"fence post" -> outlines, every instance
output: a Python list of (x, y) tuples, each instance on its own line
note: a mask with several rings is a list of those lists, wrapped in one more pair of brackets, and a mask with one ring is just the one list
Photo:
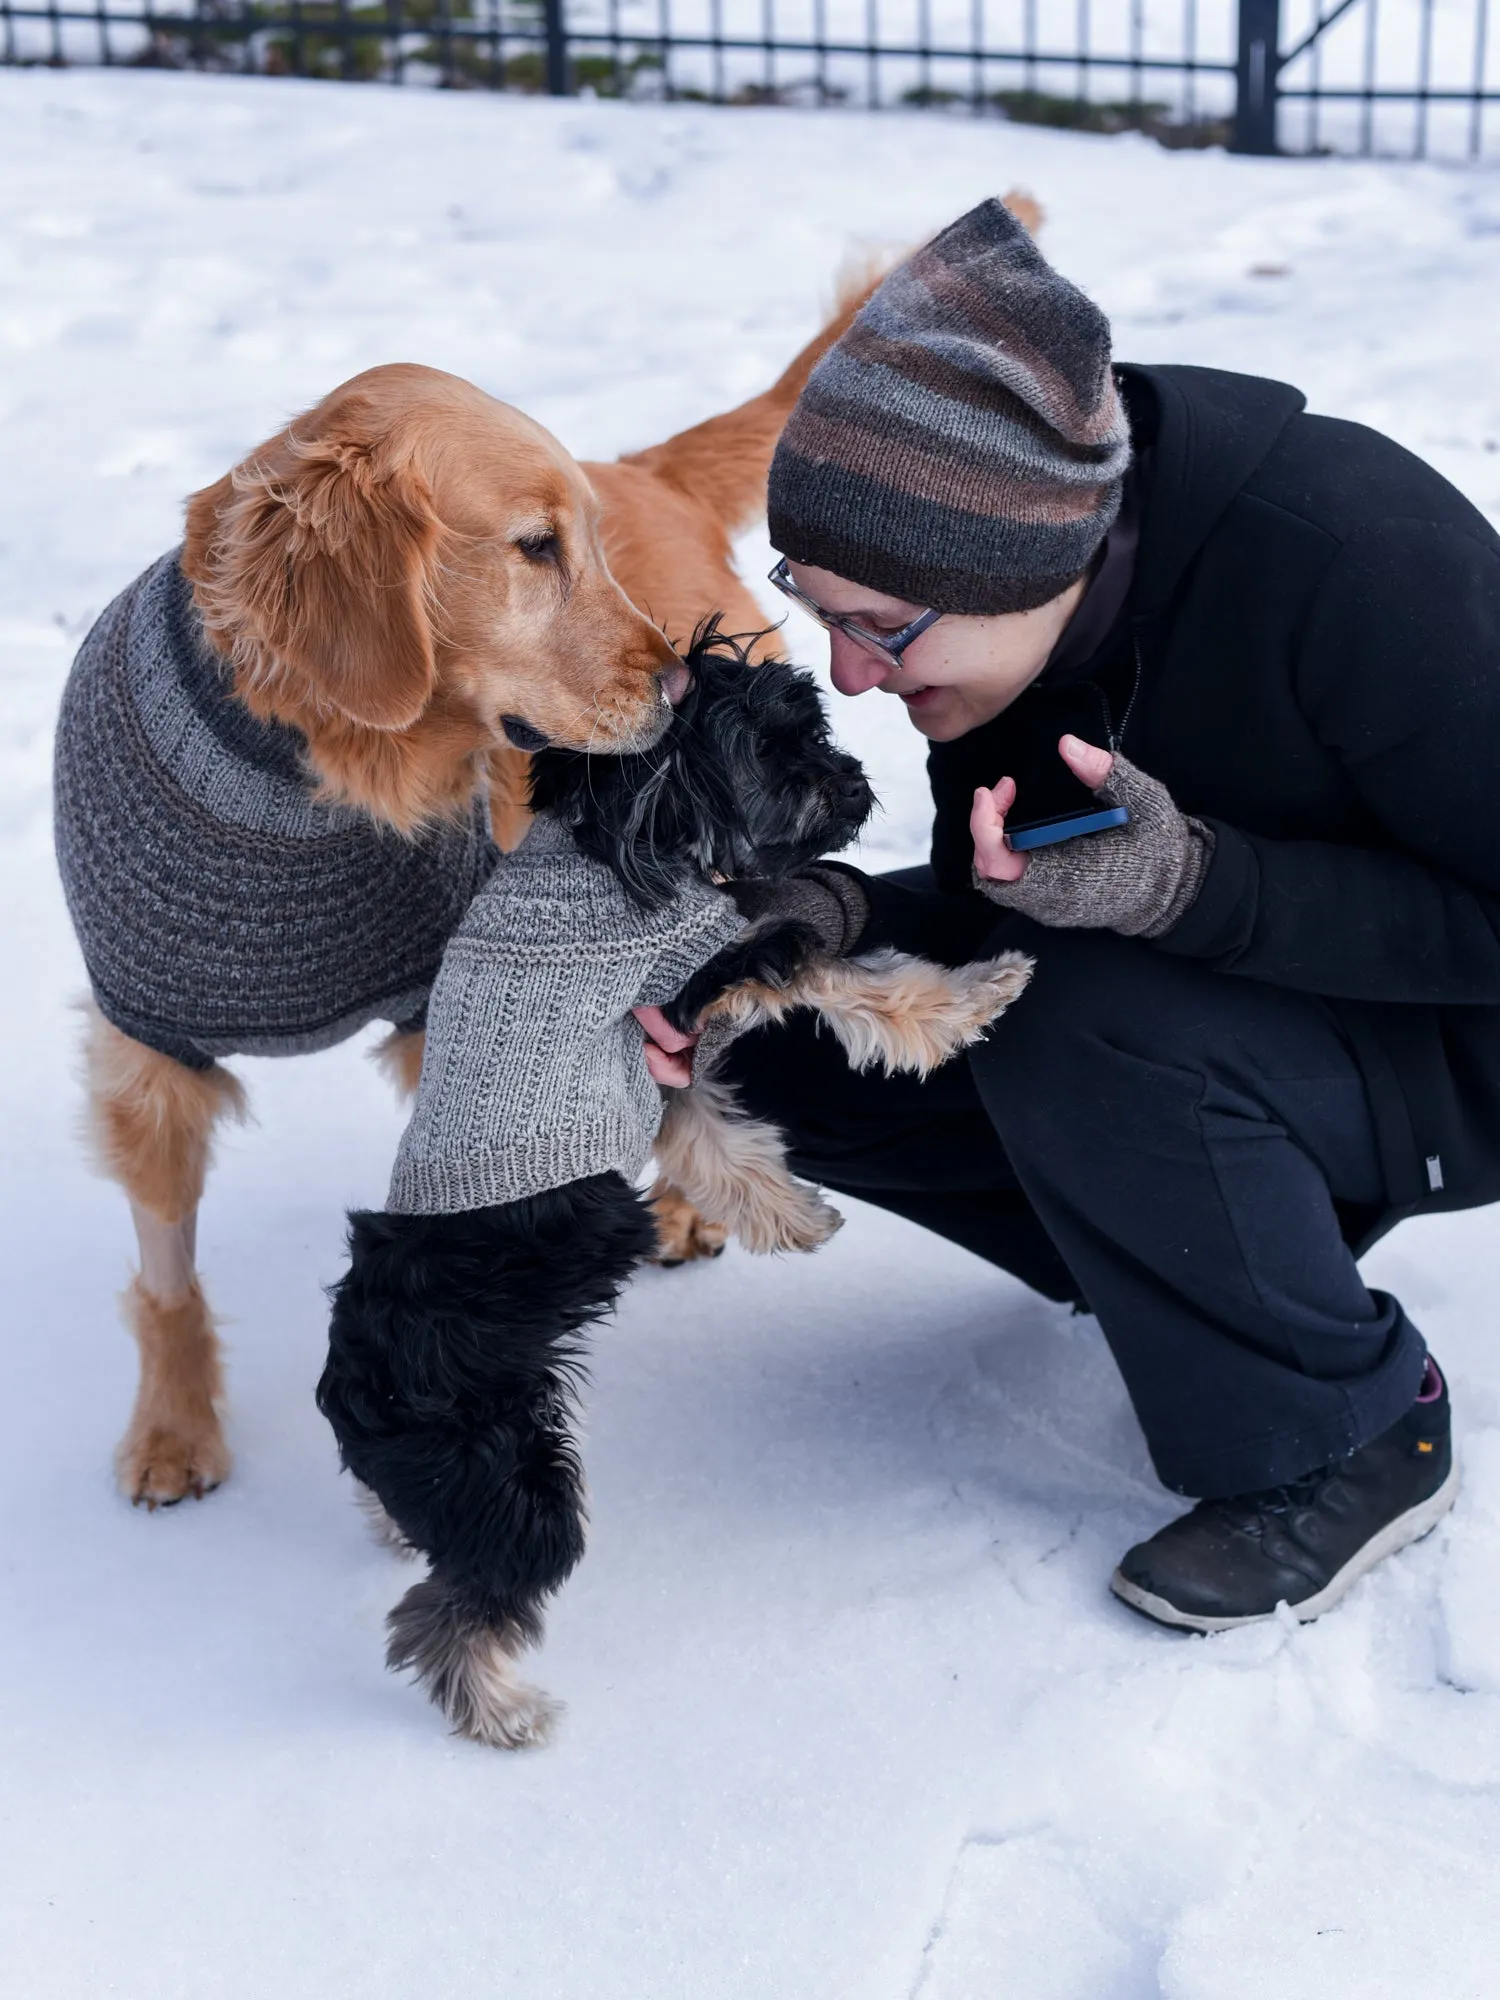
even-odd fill
[(571, 81), (567, 29), (565, 17), (565, 0), (544, 0), (546, 89), (552, 96), (565, 96), (571, 93)]
[(1230, 150), (1241, 154), (1269, 155), (1277, 153), (1277, 105), (1278, 101), (1280, 0), (1239, 0), (1235, 105)]

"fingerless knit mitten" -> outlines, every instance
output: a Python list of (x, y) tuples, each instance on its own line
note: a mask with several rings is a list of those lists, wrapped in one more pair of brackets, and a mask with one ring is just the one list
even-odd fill
[(1024, 874), (1015, 882), (994, 881), (975, 872), (974, 885), (990, 900), (1049, 927), (1110, 929), (1123, 935), (1156, 939), (1171, 930), (1197, 898), (1215, 844), (1210, 827), (1180, 812), (1165, 787), (1116, 754), (1112, 773), (1096, 795), (1107, 804), (1125, 804), (1131, 816), (1127, 824), (1030, 852)]

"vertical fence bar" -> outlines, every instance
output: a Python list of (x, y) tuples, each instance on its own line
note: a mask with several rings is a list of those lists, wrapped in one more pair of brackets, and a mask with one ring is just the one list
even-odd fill
[(865, 0), (866, 52), (866, 97), (867, 107), (872, 110), (881, 108), (881, 99), (879, 73), (879, 0)]
[(817, 103), (823, 107), (829, 102), (827, 78), (827, 33), (825, 0), (813, 0), (813, 34), (815, 65), (814, 89)]
[(761, 0), (763, 63), (762, 89), (767, 102), (773, 101), (775, 93), (775, 43), (774, 0)]
[(1281, 0), (1239, 0), (1235, 107), (1230, 151), (1253, 155), (1274, 155), (1277, 150), (1277, 80)]
[(1142, 62), (1144, 33), (1144, 0), (1131, 0), (1129, 20), (1130, 102), (1137, 106), (1142, 102), (1143, 86)]
[(723, 9), (722, 0), (711, 0), (710, 13), (712, 76), (711, 95), (716, 102), (724, 102), (726, 94), (726, 87), (723, 36)]
[(1305, 127), (1306, 148), (1311, 153), (1316, 153), (1321, 135), (1321, 96), (1323, 39), (1321, 34), (1314, 42), (1310, 51), (1309, 78), (1309, 96), (1307, 100)]
[(1196, 82), (1197, 38), (1197, 0), (1184, 0), (1183, 21), (1183, 40), (1184, 72), (1181, 116), (1186, 124), (1196, 123), (1198, 111)]
[(571, 87), (568, 33), (565, 12), (565, 0), (544, 0), (545, 64), (545, 79), (547, 94), (554, 96), (567, 96)]
[(405, 26), (402, 8), (402, 0), (389, 0), (387, 16), (392, 50), (392, 81), (398, 85), (405, 82)]
[(500, 43), (500, 0), (484, 0), (484, 15), (490, 26), (488, 37), (490, 44), (490, 90), (504, 90), (506, 86), (506, 59)]
[(1090, 94), (1091, 72), (1091, 27), (1090, 0), (1076, 0), (1076, 31), (1078, 60), (1076, 66), (1076, 95), (1085, 100)]
[(1023, 13), (1024, 89), (1035, 91), (1037, 84), (1037, 68), (1036, 61), (1038, 34), (1037, 0), (1024, 0)]
[(1361, 153), (1368, 156), (1374, 152), (1374, 94), (1378, 47), (1378, 0), (1366, 0), (1366, 27), (1364, 47), (1361, 130)]
[(918, 55), (918, 103), (931, 104), (931, 15), (930, 0), (918, 0), (917, 15)]
[(970, 101), (972, 114), (977, 117), (984, 113), (984, 0), (970, 0)]
[(1422, 0), (1419, 42), (1417, 91), (1414, 112), (1413, 156), (1419, 158), (1426, 157), (1429, 125), (1433, 18), (1433, 0)]
[(1487, 62), (1487, 45), (1489, 0), (1477, 0), (1476, 6), (1473, 69), (1473, 93), (1471, 105), (1468, 150), (1470, 158), (1476, 160), (1481, 156), (1483, 140), (1484, 81)]

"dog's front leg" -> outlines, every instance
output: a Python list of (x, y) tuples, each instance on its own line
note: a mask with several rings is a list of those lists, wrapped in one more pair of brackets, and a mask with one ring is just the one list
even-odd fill
[(704, 1014), (735, 988), (784, 995), (795, 985), (806, 969), (827, 955), (816, 931), (811, 925), (789, 918), (760, 929), (753, 929), (732, 940), (701, 967), (662, 1010), (670, 1024), (685, 1033), (700, 1027)]
[(388, 1665), (411, 1669), (461, 1734), (498, 1747), (521, 1747), (544, 1737), (557, 1705), (518, 1677), (516, 1657), (541, 1637), (543, 1607), (573, 1568), (584, 1548), (583, 1476), (571, 1428), (583, 1329), (605, 1313), (655, 1238), (640, 1195), (612, 1173), (523, 1201), (452, 1216), (365, 1214), (352, 1217), (350, 1269), (335, 1292), (329, 1359), (317, 1392), (347, 1468), (376, 1495), (408, 1541), (430, 1559), (430, 1575), (407, 1592), (390, 1616)]

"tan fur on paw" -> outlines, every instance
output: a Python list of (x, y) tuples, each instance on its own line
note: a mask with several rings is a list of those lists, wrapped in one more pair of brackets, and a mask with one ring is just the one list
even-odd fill
[(231, 1462), (220, 1419), (223, 1386), (220, 1350), (202, 1291), (194, 1280), (180, 1298), (166, 1303), (149, 1292), (138, 1277), (122, 1301), (140, 1350), (141, 1377), (134, 1413), (117, 1455), (117, 1474), (125, 1497), (152, 1510), (209, 1492), (227, 1477)]
[(650, 1197), (657, 1229), (658, 1247), (652, 1261), (669, 1268), (691, 1261), (718, 1256), (725, 1246), (730, 1231), (723, 1225), (708, 1220), (681, 1191), (663, 1178), (654, 1185)]
[(149, 1511), (174, 1505), (186, 1498), (200, 1499), (224, 1481), (231, 1467), (230, 1453), (216, 1418), (200, 1430), (176, 1429), (154, 1423), (128, 1433), (119, 1450), (117, 1469), (122, 1492), (136, 1505), (145, 1505)]

